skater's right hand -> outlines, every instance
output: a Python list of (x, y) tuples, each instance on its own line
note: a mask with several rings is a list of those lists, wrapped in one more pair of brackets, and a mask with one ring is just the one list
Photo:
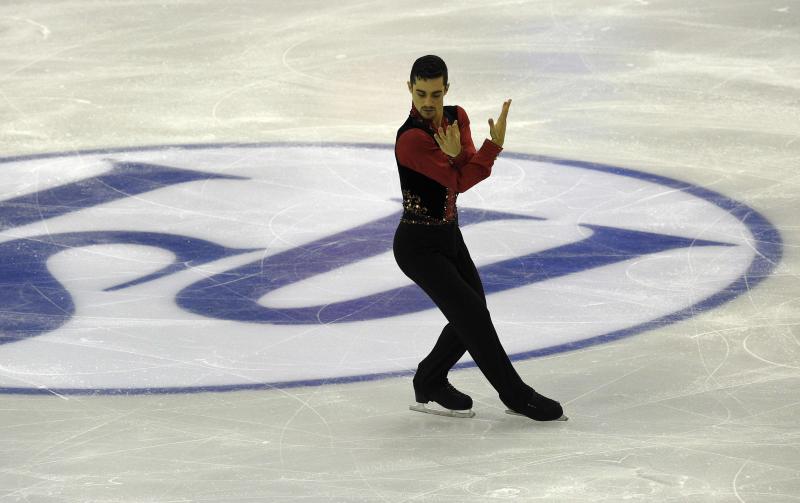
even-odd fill
[(506, 129), (506, 120), (509, 108), (512, 100), (510, 99), (505, 102), (504, 101), (500, 116), (495, 124), (491, 118), (487, 121), (489, 122), (491, 139), (495, 144), (502, 147)]

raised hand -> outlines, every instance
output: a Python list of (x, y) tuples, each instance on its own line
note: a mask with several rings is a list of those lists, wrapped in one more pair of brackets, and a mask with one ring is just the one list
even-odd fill
[(457, 120), (455, 120), (454, 123), (447, 126), (447, 131), (445, 132), (441, 126), (438, 128), (438, 132), (434, 134), (434, 138), (441, 149), (445, 154), (451, 157), (455, 157), (458, 156), (461, 150), (461, 140)]
[(510, 99), (504, 102), (499, 118), (495, 124), (492, 118), (488, 119), (490, 130), (491, 140), (499, 146), (503, 145), (506, 128), (506, 120), (509, 108), (512, 100)]

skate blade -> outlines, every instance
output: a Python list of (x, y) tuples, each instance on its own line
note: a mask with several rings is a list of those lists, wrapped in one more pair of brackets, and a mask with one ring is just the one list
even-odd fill
[(466, 411), (443, 409), (438, 409), (426, 406), (427, 404), (418, 402), (416, 405), (410, 405), (409, 409), (414, 411), (431, 414), (451, 417), (464, 418), (470, 418), (475, 416), (475, 414), (471, 409)]
[[(520, 416), (524, 417), (528, 417), (520, 413), (508, 409), (505, 411), (507, 414)], [(568, 417), (564, 415), (563, 415), (559, 418), (555, 420), (557, 421), (567, 421)]]

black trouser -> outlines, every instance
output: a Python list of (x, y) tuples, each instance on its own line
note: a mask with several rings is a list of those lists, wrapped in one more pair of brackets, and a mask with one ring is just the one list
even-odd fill
[(470, 256), (457, 223), (438, 225), (413, 224), (400, 222), (394, 235), (393, 248), (395, 259), (403, 273), (424, 290), (448, 320), (430, 354), (420, 362), (415, 378), (430, 384), (443, 382), (449, 370), (467, 351), (494, 388), (501, 394), (515, 395), (527, 387), (513, 367), (497, 335), (487, 308), (483, 287), (477, 270)]

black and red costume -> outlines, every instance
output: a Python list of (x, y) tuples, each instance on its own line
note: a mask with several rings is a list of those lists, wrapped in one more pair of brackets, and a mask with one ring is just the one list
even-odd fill
[(403, 213), (394, 236), (393, 250), (396, 261), (402, 271), (427, 293), (448, 320), (430, 354), (420, 362), (415, 377), (415, 387), (433, 388), (445, 382), (448, 371), (467, 351), (495, 389), (500, 393), (501, 399), (526, 395), (529, 389), (514, 369), (497, 335), (487, 308), (483, 285), (460, 232), (456, 202), (457, 196), (489, 176), (495, 159), (503, 149), (487, 138), (477, 152), (471, 137), (469, 118), (462, 107), (444, 106), (441, 128), (445, 129), (457, 119), (460, 132), (462, 149), (457, 157), (451, 158), (441, 150), (433, 136), (437, 129), (431, 120), (424, 119), (413, 104), (409, 117), (397, 132), (395, 152), (403, 198)]

